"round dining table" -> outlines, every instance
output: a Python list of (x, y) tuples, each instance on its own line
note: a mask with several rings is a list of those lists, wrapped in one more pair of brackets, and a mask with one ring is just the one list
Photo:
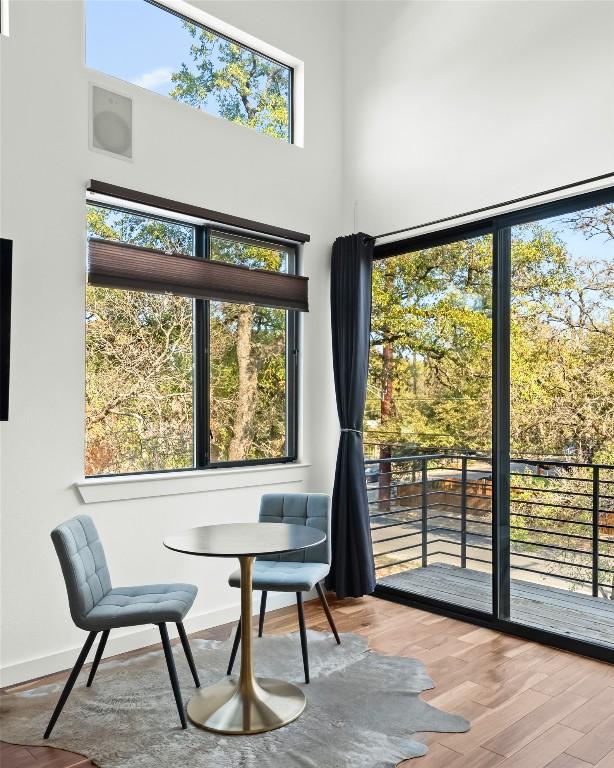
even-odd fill
[(296, 685), (274, 678), (256, 678), (254, 674), (252, 644), (252, 575), (254, 559), (258, 556), (287, 554), (318, 545), (326, 539), (326, 534), (320, 530), (302, 525), (275, 523), (229, 523), (192, 528), (164, 539), (164, 547), (181, 553), (206, 557), (239, 558), (241, 574), (241, 664), (239, 678), (227, 677), (215, 684), (198, 690), (187, 705), (187, 713), (193, 724), (208, 730), (225, 734), (244, 735), (266, 732), (283, 726), (295, 720), (304, 710), (306, 701), (303, 691)]

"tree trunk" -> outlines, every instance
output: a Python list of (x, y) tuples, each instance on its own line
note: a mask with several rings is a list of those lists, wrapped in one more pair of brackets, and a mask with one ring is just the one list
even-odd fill
[(252, 306), (245, 306), (240, 309), (237, 325), (236, 347), (238, 366), (237, 402), (233, 428), (233, 436), (230, 442), (228, 457), (229, 461), (239, 461), (245, 459), (251, 442), (251, 426), (255, 411), (257, 392), (257, 368), (252, 355), (251, 338), (254, 310)]
[[(382, 360), (382, 393), (380, 403), (380, 425), (383, 430), (393, 412), (393, 350), (391, 341), (384, 340)], [(378, 495), (380, 511), (388, 511), (390, 507), (391, 487), (392, 483), (391, 462), (382, 460), (379, 465), (379, 491)], [(387, 443), (380, 443), (380, 459), (386, 459), (391, 457), (391, 445)]]
[(387, 423), (393, 412), (393, 350), (391, 342), (385, 341), (383, 345), (382, 370), (382, 393), (380, 405), (380, 419), (382, 426)]

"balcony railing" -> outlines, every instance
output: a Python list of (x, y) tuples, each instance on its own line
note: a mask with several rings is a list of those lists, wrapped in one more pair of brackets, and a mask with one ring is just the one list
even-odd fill
[[(484, 571), (491, 569), (492, 533), (492, 466), (490, 457), (475, 454), (439, 452), (435, 453), (364, 460), (365, 464), (376, 572), (380, 577), (436, 562), (447, 562)], [(511, 488), (510, 530), (512, 571), (520, 578), (531, 581), (531, 576), (554, 586), (562, 586), (610, 599), (614, 597), (614, 465), (597, 464), (515, 457), (511, 464), (510, 480)]]

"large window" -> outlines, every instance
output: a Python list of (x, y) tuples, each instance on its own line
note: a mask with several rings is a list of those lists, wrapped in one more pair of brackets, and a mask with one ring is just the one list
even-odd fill
[[(188, 298), (178, 295), (88, 285), (86, 313), (86, 476), (197, 468), (228, 463), (287, 461), (296, 458), (296, 393), (297, 319), (294, 311), (254, 304)], [(190, 225), (91, 203), (87, 208), (88, 237), (149, 248), (169, 254), (180, 254), (228, 262), (242, 267), (294, 274), (296, 270), (296, 252), (294, 246), (254, 239), (200, 225)]]
[(376, 245), (373, 273), (370, 364), (365, 415), (366, 476), (378, 591), (472, 617), (493, 626), (611, 660), (614, 631), (614, 187), (503, 214), (437, 232)]
[[(490, 547), (492, 435), (491, 345), (492, 337), (492, 234), (485, 234), (414, 248), (374, 263), (368, 391), (365, 412), (365, 454), (373, 462), (368, 465), (368, 493), (376, 571), (379, 585), (406, 588), (409, 580), (414, 593), (430, 595), (432, 573), (443, 582), (462, 563), (485, 574), (492, 570), (488, 553)], [(473, 607), (476, 595), (469, 589), (456, 594), (450, 590), (447, 598), (456, 605)], [(468, 486), (471, 498), (461, 510), (461, 490)], [(489, 598), (489, 582), (485, 577), (482, 590), (486, 602)]]
[(87, 66), (226, 119), (287, 141), (292, 141), (292, 68), (251, 49), (165, 7), (148, 0), (86, 0), (86, 62)]

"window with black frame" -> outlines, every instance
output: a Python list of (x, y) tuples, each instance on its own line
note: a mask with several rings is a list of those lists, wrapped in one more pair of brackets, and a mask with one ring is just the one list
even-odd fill
[(610, 661), (614, 634), (614, 187), (499, 214), (479, 221), (375, 246), (372, 292), (372, 337), (365, 419), (365, 460), (378, 593), (472, 618), (484, 624)]
[[(192, 469), (231, 464), (283, 462), (296, 459), (296, 393), (297, 341), (297, 302), (277, 297), (277, 285), (258, 294), (258, 286), (275, 279), (290, 281), (296, 270), (296, 246), (250, 237), (104, 205), (88, 204), (89, 275), (86, 303), (86, 433), (85, 472), (86, 476)], [(218, 279), (219, 288), (199, 288), (198, 280), (213, 286)]]

